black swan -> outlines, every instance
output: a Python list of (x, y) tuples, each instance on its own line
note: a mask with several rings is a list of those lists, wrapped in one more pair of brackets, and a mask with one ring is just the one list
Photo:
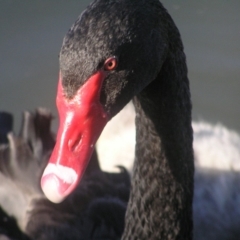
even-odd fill
[(91, 156), (96, 141), (107, 122), (115, 115), (133, 98), (136, 114), (136, 147), (130, 197), (125, 218), (125, 226), (122, 239), (192, 239), (192, 210), (194, 166), (193, 161), (191, 114), (191, 104), (186, 62), (182, 43), (179, 32), (172, 19), (159, 1), (155, 0), (126, 0), (112, 1), (96, 0), (84, 11), (65, 36), (60, 54), (60, 71), (57, 98), (57, 105), (60, 117), (60, 124), (55, 147), (41, 180), (41, 185), (44, 193), (52, 202), (60, 202), (76, 188), (82, 177)]
[[(45, 240), (54, 239), (58, 240), (97, 239), (119, 239), (123, 231), (124, 225), (124, 217), (130, 189), (130, 179), (128, 174), (124, 168), (120, 168), (121, 172), (116, 174), (105, 173), (100, 170), (97, 156), (95, 151), (92, 157), (90, 164), (87, 168), (83, 180), (72, 194), (61, 203), (56, 205), (47, 200), (40, 189), (40, 177), (55, 143), (54, 137), (50, 130), (50, 125), (52, 117), (51, 113), (45, 109), (39, 108), (35, 113), (25, 112), (24, 114), (22, 126), (19, 137), (10, 132), (7, 137), (9, 143), (0, 144), (0, 177), (1, 181), (0, 186), (0, 239), (23, 240)], [(5, 133), (4, 140), (7, 134), (11, 129), (1, 120), (0, 131)], [(10, 114), (0, 114), (0, 119), (13, 118)]]

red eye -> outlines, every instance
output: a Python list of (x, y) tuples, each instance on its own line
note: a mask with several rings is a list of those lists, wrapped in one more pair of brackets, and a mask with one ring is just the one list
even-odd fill
[(107, 59), (104, 64), (104, 70), (108, 71), (112, 71), (112, 70), (116, 69), (117, 65), (118, 62), (116, 57), (111, 57)]

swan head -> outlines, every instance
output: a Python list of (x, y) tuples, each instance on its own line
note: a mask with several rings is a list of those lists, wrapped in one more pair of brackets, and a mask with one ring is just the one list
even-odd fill
[(166, 34), (161, 28), (164, 24), (161, 20), (157, 7), (151, 4), (159, 1), (113, 1), (97, 0), (92, 3), (80, 16), (65, 36), (60, 53), (60, 70), (57, 96), (56, 101), (60, 119), (60, 123), (55, 147), (48, 164), (42, 176), (41, 185), (44, 193), (52, 202), (60, 202), (74, 190), (83, 175), (92, 153), (97, 140), (107, 122), (123, 108), (127, 103), (153, 80), (159, 72), (165, 57), (167, 47)]

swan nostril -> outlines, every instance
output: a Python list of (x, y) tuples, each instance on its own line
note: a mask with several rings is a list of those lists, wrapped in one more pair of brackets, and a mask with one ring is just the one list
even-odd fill
[(70, 151), (74, 153), (74, 152), (78, 152), (79, 151), (82, 140), (82, 134), (78, 136), (75, 140), (71, 139), (68, 141), (68, 146)]

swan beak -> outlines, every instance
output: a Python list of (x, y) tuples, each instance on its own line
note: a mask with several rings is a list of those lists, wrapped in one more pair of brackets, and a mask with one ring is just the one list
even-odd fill
[(105, 77), (105, 73), (102, 71), (98, 71), (87, 80), (82, 87), (80, 87), (74, 97), (70, 99), (66, 98), (63, 88), (60, 73), (60, 76), (56, 101), (60, 120), (60, 125), (58, 130), (56, 143), (48, 164), (43, 173), (41, 181), (41, 186), (44, 193), (49, 200), (53, 202), (58, 203), (62, 201), (75, 189), (82, 177), (93, 152), (95, 144), (104, 127), (108, 121), (108, 116), (99, 100), (102, 83)]

